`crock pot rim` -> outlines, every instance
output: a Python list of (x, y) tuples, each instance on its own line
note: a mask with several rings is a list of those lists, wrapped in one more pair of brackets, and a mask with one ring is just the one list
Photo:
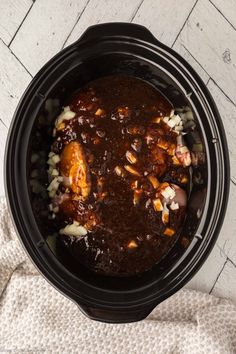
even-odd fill
[[(8, 157), (12, 155), (14, 157), (14, 145), (10, 138), (14, 135), (14, 130), (16, 133), (17, 118), (19, 112), (26, 103), (27, 99), (26, 96), (30, 89), (32, 92), (38, 83), (50, 68), (52, 65), (56, 65), (57, 61), (61, 61), (65, 57), (71, 54), (74, 50), (78, 50), (79, 46), (86, 45), (95, 39), (89, 37), (89, 29), (81, 36), (81, 39), (62, 51), (49, 61), (39, 72), (35, 77), (27, 89), (18, 106), (11, 125), (9, 132), (5, 157), (5, 181), (8, 203), (12, 212), (13, 221), (16, 219), (16, 212), (17, 208), (16, 201), (13, 200), (14, 192), (14, 184), (12, 180), (10, 181), (9, 176), (12, 176), (12, 164)], [(202, 250), (202, 254), (182, 280), (175, 286), (164, 293), (162, 295), (161, 301), (175, 292), (185, 284), (193, 275), (202, 264), (213, 247), (218, 235), (218, 233), (222, 224), (227, 202), (229, 189), (229, 160), (225, 135), (221, 121), (218, 119), (217, 123), (221, 138), (223, 163), (225, 176), (224, 193), (222, 202), (223, 206), (218, 214), (217, 224), (214, 230), (214, 236), (212, 236), (209, 244)], [(138, 37), (132, 38), (126, 35), (119, 36), (119, 40), (126, 39), (132, 40), (146, 44), (155, 48), (160, 48), (171, 55), (177, 61), (184, 63), (186, 71), (188, 71), (198, 84), (205, 96), (205, 98), (217, 118), (219, 119), (219, 114), (209, 92), (202, 81), (189, 65), (179, 55), (169, 48), (164, 45), (159, 43), (148, 30), (148, 40), (137, 38)], [(49, 279), (49, 273), (45, 276), (58, 289), (71, 298), (78, 301), (77, 294), (73, 294), (73, 289), (64, 288), (57, 285), (55, 279)], [(147, 32), (146, 28), (141, 26), (130, 24), (117, 23), (113, 24), (102, 24), (91, 27), (91, 29), (107, 26), (107, 30), (113, 26), (121, 26), (125, 25), (126, 28), (130, 26), (141, 27)], [(41, 272), (45, 275), (45, 265), (35, 259), (31, 258)], [(20, 228), (20, 222), (18, 219), (15, 223), (16, 230)], [(20, 238), (29, 254), (30, 251), (23, 240), (20, 234)], [(91, 304), (90, 299), (86, 299), (81, 299), (86, 304)], [(105, 38), (117, 37), (117, 35), (108, 36)], [(149, 306), (153, 301), (153, 299), (148, 302)], [(110, 306), (107, 303), (105, 307)], [(100, 305), (103, 306), (102, 302)]]

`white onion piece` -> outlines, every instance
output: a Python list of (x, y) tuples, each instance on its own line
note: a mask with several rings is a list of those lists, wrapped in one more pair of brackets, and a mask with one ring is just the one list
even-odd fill
[(56, 177), (54, 176), (59, 176), (59, 171), (56, 169), (52, 169), (51, 176)]
[(53, 155), (51, 159), (52, 159), (53, 163), (58, 164), (56, 163), (60, 162), (60, 156), (55, 154), (56, 155)]
[(58, 162), (59, 164), (60, 160), (60, 156), (55, 154), (51, 156), (50, 156), (47, 162), (47, 164), (49, 164), (51, 166), (55, 167)]
[(64, 235), (77, 237), (81, 237), (87, 235), (87, 230), (84, 226), (80, 225), (77, 221), (73, 221), (73, 223), (68, 225), (64, 228), (59, 231), (59, 233)]
[(168, 186), (163, 190), (161, 192), (162, 196), (165, 198), (165, 202), (166, 201), (170, 199), (173, 199), (175, 197), (175, 193), (176, 194), (174, 189), (173, 189), (169, 186)]
[(165, 202), (163, 207), (162, 214), (162, 221), (164, 224), (168, 224), (169, 220), (169, 208), (168, 210), (167, 206)]
[(168, 123), (169, 119), (169, 117), (164, 117), (163, 120), (165, 123)]
[(34, 152), (31, 156), (31, 163), (36, 163), (34, 162), (38, 161), (39, 157), (39, 155), (35, 153)]
[(55, 123), (55, 127), (57, 128), (64, 120), (70, 120), (74, 118), (76, 114), (76, 113), (70, 110), (68, 110), (68, 107), (65, 107), (63, 111), (58, 117)]
[(185, 153), (189, 153), (189, 150), (187, 146), (180, 146), (179, 149), (180, 153), (183, 154)]
[(178, 210), (179, 208), (179, 204), (174, 202), (173, 200), (172, 203), (170, 205), (170, 209), (173, 210)]
[(59, 187), (60, 183), (58, 180), (58, 177), (55, 177), (51, 182), (48, 187), (47, 190), (50, 192), (54, 190), (55, 191), (57, 191), (58, 187)]
[(170, 128), (174, 128), (175, 124), (176, 126), (175, 120), (171, 118), (167, 123)]
[(194, 118), (193, 114), (191, 110), (190, 110), (186, 112), (185, 115), (186, 119), (189, 120), (194, 120)]
[[(182, 125), (178, 125), (177, 127), (176, 125), (174, 130), (177, 132), (179, 132), (183, 130), (183, 126)], [(182, 122), (181, 121), (181, 123), (182, 123)]]
[(56, 194), (56, 191), (55, 190), (51, 190), (49, 193), (49, 197), (52, 198), (54, 198)]
[(170, 117), (174, 116), (174, 114), (175, 110), (173, 108), (170, 113)]

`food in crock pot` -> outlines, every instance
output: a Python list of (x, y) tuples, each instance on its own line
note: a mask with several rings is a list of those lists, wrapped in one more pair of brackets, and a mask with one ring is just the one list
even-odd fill
[(49, 178), (48, 192), (51, 199), (50, 209), (54, 218), (58, 219), (59, 235), (73, 257), (91, 269), (104, 274), (120, 275), (130, 275), (139, 273), (149, 269), (161, 260), (170, 249), (178, 237), (186, 214), (187, 197), (190, 181), (191, 154), (184, 140), (184, 129), (194, 125), (192, 113), (187, 107), (175, 110), (166, 98), (150, 85), (136, 78), (122, 75), (115, 75), (95, 80), (76, 92), (55, 121), (53, 135), (54, 139), (48, 159), (49, 168), (48, 172)]

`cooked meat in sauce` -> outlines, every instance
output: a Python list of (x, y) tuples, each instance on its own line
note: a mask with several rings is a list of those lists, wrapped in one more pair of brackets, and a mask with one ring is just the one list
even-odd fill
[(185, 216), (188, 189), (190, 177), (189, 172), (191, 157), (181, 132), (183, 128), (180, 118), (166, 98), (152, 86), (137, 78), (120, 75), (114, 75), (93, 81), (75, 93), (55, 122), (54, 139), (49, 157), (49, 195), (52, 200), (51, 208), (56, 214), (60, 231), (60, 236), (73, 257), (91, 269), (97, 272), (110, 275), (124, 276), (136, 274), (148, 270), (162, 259), (174, 244), (180, 232)]

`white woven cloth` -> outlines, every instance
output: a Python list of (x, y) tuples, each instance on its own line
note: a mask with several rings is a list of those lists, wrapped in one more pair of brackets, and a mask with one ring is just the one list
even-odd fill
[(227, 300), (219, 299), (210, 295), (188, 290), (182, 290), (158, 306), (146, 320), (137, 323), (127, 324), (103, 324), (88, 319), (81, 313), (76, 305), (58, 292), (40, 275), (28, 259), (19, 242), (13, 229), (6, 206), (5, 200), (0, 200), (0, 353), (65, 353), (132, 354), (146, 354), (150, 353), (161, 354), (197, 353), (236, 354), (236, 306)]

